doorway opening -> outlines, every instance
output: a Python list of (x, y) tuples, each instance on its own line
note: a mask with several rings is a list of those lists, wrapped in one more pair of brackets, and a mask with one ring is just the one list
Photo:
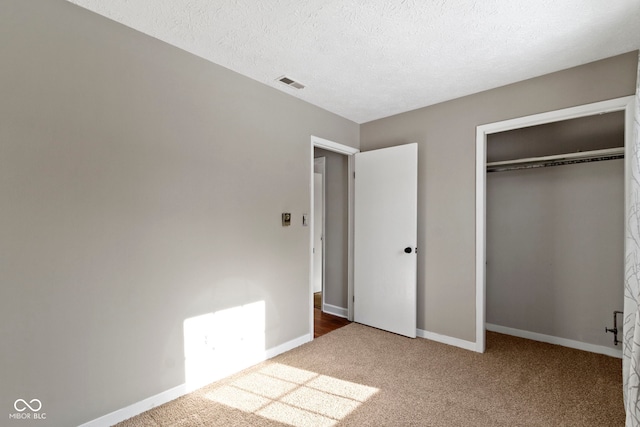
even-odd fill
[[(487, 260), (487, 213), (486, 209), (487, 175), (487, 142), (489, 135), (540, 125), (619, 111), (624, 112), (625, 119), (624, 132), (624, 171), (625, 189), (629, 171), (629, 153), (627, 153), (632, 136), (631, 132), (633, 120), (633, 97), (626, 97), (616, 99), (514, 119), (478, 126), (476, 138), (476, 346), (475, 351), (484, 352), (485, 348), (486, 314), (486, 302), (487, 297), (486, 286)], [(626, 203), (627, 196), (626, 189), (624, 198)], [(620, 283), (621, 288), (624, 283)]]
[[(348, 178), (353, 176), (354, 166), (353, 154), (359, 153), (358, 149), (317, 137), (311, 135), (310, 148), (310, 218), (310, 251), (309, 300), (309, 324), (310, 336), (314, 336), (315, 323), (314, 314), (317, 309), (314, 308), (318, 286), (321, 290), (320, 305), (320, 313), (326, 311), (329, 316), (336, 314), (340, 317), (346, 317), (345, 321), (353, 321), (353, 180)], [(347, 210), (346, 220), (342, 231), (338, 230), (338, 234), (346, 235), (346, 247), (339, 256), (343, 257), (342, 268), (347, 271), (337, 271), (343, 278), (346, 274), (347, 290), (346, 307), (338, 307), (330, 295), (332, 289), (325, 289), (326, 285), (327, 272), (325, 267), (327, 255), (326, 220), (329, 215), (324, 199), (324, 221), (320, 210), (316, 210), (316, 205), (321, 199), (317, 193), (316, 183), (322, 181), (321, 186), (325, 194), (329, 185), (327, 175), (327, 164), (330, 155), (343, 159), (346, 164), (346, 173), (345, 194), (343, 198)], [(316, 170), (322, 169), (315, 164), (323, 161), (316, 161), (316, 153), (324, 153), (317, 157), (325, 157), (324, 166), (325, 170), (322, 178), (316, 176)], [(318, 232), (322, 233), (320, 240), (316, 237)]]
[(327, 157), (318, 157), (317, 148), (314, 152), (314, 170), (313, 193), (313, 215), (314, 219), (313, 239), (314, 277), (313, 282), (314, 306), (314, 310), (324, 311), (325, 281), (326, 276), (325, 271), (326, 262), (325, 257), (325, 246), (324, 242), (326, 215), (325, 205), (326, 193), (326, 174), (325, 176)]

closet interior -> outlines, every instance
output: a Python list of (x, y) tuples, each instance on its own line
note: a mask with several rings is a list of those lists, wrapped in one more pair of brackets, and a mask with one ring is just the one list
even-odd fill
[(614, 112), (507, 131), (489, 135), (487, 139), (486, 246), (486, 321), (488, 330), (532, 333), (597, 346), (619, 349), (614, 344), (612, 335), (605, 333), (605, 327), (611, 327), (613, 310), (621, 310), (623, 302), (624, 274), (624, 112)]

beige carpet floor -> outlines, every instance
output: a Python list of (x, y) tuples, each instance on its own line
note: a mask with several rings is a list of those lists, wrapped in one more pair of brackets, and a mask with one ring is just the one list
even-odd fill
[(215, 383), (119, 424), (118, 427), (159, 426), (446, 426), (624, 426), (624, 411), (622, 403), (621, 360), (604, 356), (494, 333), (487, 333), (487, 352), (479, 354), (423, 339), (410, 339), (357, 324), (350, 324), (302, 346), (226, 379)]

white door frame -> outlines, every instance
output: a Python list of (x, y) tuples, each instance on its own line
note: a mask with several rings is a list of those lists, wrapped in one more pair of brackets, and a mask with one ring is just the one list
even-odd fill
[(311, 135), (310, 142), (310, 174), (309, 178), (310, 192), (310, 218), (309, 231), (310, 235), (309, 242), (310, 247), (309, 254), (309, 304), (310, 310), (309, 327), (310, 335), (313, 339), (314, 323), (313, 298), (313, 260), (313, 230), (314, 224), (313, 205), (314, 195), (313, 191), (314, 155), (314, 148), (319, 148), (348, 156), (348, 246), (347, 251), (348, 285), (348, 296), (347, 303), (348, 319), (353, 321), (353, 209), (353, 203), (354, 183), (352, 178), (354, 171), (354, 155), (360, 151), (355, 148)]
[(476, 139), (476, 338), (475, 351), (483, 353), (485, 349), (486, 295), (486, 154), (487, 136), (491, 134), (521, 128), (617, 111), (625, 111), (625, 224), (627, 224), (627, 217), (628, 182), (630, 171), (629, 160), (632, 154), (630, 150), (633, 124), (634, 96), (628, 96), (619, 98), (553, 111), (477, 126)]

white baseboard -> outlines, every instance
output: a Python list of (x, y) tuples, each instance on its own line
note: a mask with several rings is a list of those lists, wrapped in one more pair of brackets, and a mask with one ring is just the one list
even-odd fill
[(79, 427), (109, 427), (153, 408), (180, 397), (188, 393), (186, 383), (178, 386), (133, 404), (129, 406), (115, 411), (101, 417), (80, 425)]
[[(158, 406), (178, 398), (194, 390), (192, 387), (188, 387), (186, 383), (180, 385), (108, 414), (83, 424), (78, 427), (109, 427)], [(257, 363), (271, 358), (311, 341), (311, 334), (306, 334), (265, 351), (264, 356)], [(251, 366), (246, 366), (245, 369)]]
[(325, 312), (339, 317), (346, 318), (348, 317), (348, 310), (345, 308), (340, 307), (332, 305), (326, 303), (324, 304), (323, 305), (323, 312)]
[(472, 351), (478, 351), (477, 348), (476, 343), (440, 334), (419, 329), (417, 329), (415, 334), (419, 337), (446, 344)]
[(490, 331), (532, 340), (553, 344), (576, 349), (611, 356), (611, 357), (622, 358), (622, 350), (612, 348), (563, 338), (527, 331), (492, 324), (486, 323), (486, 331)]
[(265, 358), (262, 360), (266, 360), (293, 349), (302, 345), (312, 340), (312, 334), (306, 334), (277, 346), (272, 348), (265, 351)]

